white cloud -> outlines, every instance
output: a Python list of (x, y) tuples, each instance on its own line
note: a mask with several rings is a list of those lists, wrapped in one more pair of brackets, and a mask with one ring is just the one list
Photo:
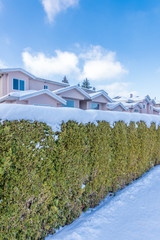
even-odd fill
[(63, 52), (59, 50), (54, 51), (56, 52), (55, 56), (48, 57), (43, 53), (32, 54), (27, 50), (26, 50), (22, 53), (22, 57), (25, 68), (32, 73), (38, 76), (45, 77), (52, 77), (56, 75), (64, 76), (65, 75), (75, 74), (79, 74), (79, 68), (77, 67), (78, 63), (78, 58), (74, 53), (68, 52)]
[(56, 15), (62, 11), (66, 10), (67, 8), (76, 6), (78, 4), (79, 0), (41, 0), (42, 2), (42, 4), (47, 15), (49, 22), (53, 22), (54, 19)]
[(9, 67), (1, 60), (0, 61), (0, 69), (5, 68)]
[(87, 78), (91, 80), (98, 81), (110, 80), (114, 78), (118, 78), (123, 75), (127, 73), (128, 71), (124, 68), (120, 62), (116, 60), (116, 53), (111, 51), (108, 51), (100, 46), (91, 46), (91, 48), (85, 54), (81, 54), (80, 56), (84, 61), (83, 71), (81, 77), (82, 79)]
[(107, 93), (108, 91), (109, 96), (113, 97), (118, 96), (129, 96), (130, 92), (131, 93), (135, 95), (138, 93), (134, 91), (132, 91), (129, 89), (131, 84), (132, 83), (124, 82), (114, 82), (114, 83), (107, 85), (108, 84), (104, 85), (98, 85), (97, 89), (102, 89), (106, 91)]
[[(118, 92), (125, 93), (127, 88), (127, 83), (119, 83), (121, 77), (127, 73), (127, 70), (115, 59), (116, 55), (114, 52), (108, 51), (99, 46), (91, 46), (88, 50), (84, 52), (78, 44), (78, 51), (76, 47), (77, 53), (66, 51), (56, 50), (54, 55), (48, 56), (42, 52), (33, 53), (31, 49), (25, 49), (22, 54), (23, 64), (24, 62), (24, 68), (37, 76), (47, 78), (59, 81), (65, 74), (69, 80), (70, 84), (76, 84), (83, 81), (87, 77), (92, 85), (99, 89), (100, 84), (101, 85), (108, 91), (116, 93), (116, 88)], [(107, 90), (106, 88), (106, 84), (113, 83), (113, 81), (118, 82), (107, 86)]]

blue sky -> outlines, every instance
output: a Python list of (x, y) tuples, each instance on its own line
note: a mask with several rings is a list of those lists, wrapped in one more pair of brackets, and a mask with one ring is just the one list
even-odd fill
[(81, 83), (86, 76), (90, 81), (91, 85), (99, 89), (104, 88), (111, 95), (126, 95), (132, 92), (138, 95), (144, 95), (149, 94), (153, 97), (160, 98), (160, 0), (54, 0), (0, 0), (0, 68), (7, 67), (21, 67), (38, 76), (54, 80), (61, 81), (65, 74), (71, 84)]

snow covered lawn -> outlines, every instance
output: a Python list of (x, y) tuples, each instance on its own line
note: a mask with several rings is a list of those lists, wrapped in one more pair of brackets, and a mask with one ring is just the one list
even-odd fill
[(94, 209), (90, 209), (85, 213), (82, 214), (75, 222), (68, 226), (66, 226), (61, 230), (59, 230), (56, 234), (52, 236), (48, 236), (45, 240), (160, 240), (160, 166), (157, 166), (148, 173), (141, 178), (117, 193), (115, 197), (106, 198), (99, 206)]

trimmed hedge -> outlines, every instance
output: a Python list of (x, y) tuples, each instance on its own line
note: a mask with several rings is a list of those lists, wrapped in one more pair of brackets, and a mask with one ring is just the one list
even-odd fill
[[(0, 124), (0, 231), (0, 239), (6, 240), (13, 239), (24, 240), (28, 239), (35, 240), (42, 239), (49, 234), (54, 232), (54, 228), (70, 223), (80, 215), (82, 211), (95, 206), (110, 192), (115, 192), (139, 177), (151, 168), (160, 163), (160, 126), (157, 130), (153, 122), (149, 128), (142, 122), (136, 124), (132, 121), (128, 127), (124, 122), (116, 122), (112, 129), (106, 121), (98, 122), (97, 125), (90, 123), (84, 125), (71, 121), (62, 124), (61, 128), (61, 132), (54, 133), (46, 124), (37, 122), (32, 123), (23, 120), (21, 121), (6, 121)], [(86, 186), (82, 190), (82, 184)]]

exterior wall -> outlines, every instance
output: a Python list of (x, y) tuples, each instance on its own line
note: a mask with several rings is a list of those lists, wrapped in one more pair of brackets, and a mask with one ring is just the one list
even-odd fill
[(106, 111), (107, 110), (107, 106), (106, 103), (101, 103), (101, 110)]
[(46, 94), (41, 94), (43, 95), (33, 97), (28, 99), (28, 104), (31, 105), (43, 105), (57, 107), (57, 104), (60, 103), (56, 100), (55, 100)]
[(137, 113), (139, 112), (140, 114), (142, 110), (139, 106), (137, 106), (132, 109), (130, 109), (130, 112), (135, 112), (135, 110), (139, 111)]
[(160, 103), (156, 103), (155, 107), (160, 107)]
[(158, 112), (153, 109), (153, 114), (155, 115), (159, 115), (159, 112)]
[(23, 101), (20, 101), (18, 100), (14, 102), (17, 104), (26, 104), (24, 105), (28, 104), (28, 101), (27, 100)]
[(75, 89), (70, 90), (62, 93), (57, 94), (63, 98), (70, 99), (84, 100), (85, 98), (85, 96)]
[(3, 81), (1, 77), (0, 78), (0, 97), (4, 96), (3, 95), (2, 86), (2, 81)]
[(3, 96), (7, 95), (8, 91), (7, 92), (8, 79), (8, 75), (6, 74), (2, 76), (1, 79), (2, 83), (1, 81), (2, 89), (1, 91), (2, 95)]
[[(148, 105), (147, 101), (145, 100), (142, 101), (144, 102), (141, 102), (142, 105), (141, 113), (147, 113)], [(145, 105), (145, 109), (143, 106), (143, 105)]]
[(111, 109), (113, 110), (107, 109), (110, 111), (116, 111), (123, 112), (125, 110), (120, 106), (115, 107), (117, 108)]
[(80, 109), (87, 110), (87, 101), (80, 101)]
[(105, 97), (101, 95), (102, 96), (95, 97), (97, 98), (92, 99), (92, 102), (101, 103), (106, 103), (107, 104), (109, 102)]
[(62, 88), (63, 88), (63, 86), (57, 85), (54, 83), (50, 83), (46, 82), (46, 83), (39, 80), (30, 79), (29, 84), (29, 90), (40, 90), (44, 89), (44, 85), (47, 85), (49, 90), (52, 91)]
[(152, 101), (149, 105), (148, 103), (148, 114), (153, 114), (153, 105)]
[(16, 92), (20, 90), (14, 90), (13, 87), (13, 78), (19, 79), (20, 80), (24, 80), (25, 82), (25, 90), (29, 90), (29, 80), (30, 78), (26, 75), (20, 72), (10, 72), (9, 74), (8, 72), (7, 81), (7, 91), (5, 95), (11, 92)]
[(49, 83), (38, 80), (35, 80), (31, 78), (27, 75), (19, 71), (15, 71), (17, 72), (10, 72), (6, 74), (3, 75), (0, 79), (0, 97), (4, 96), (11, 92), (16, 92), (20, 90), (14, 90), (13, 87), (13, 79), (15, 78), (20, 80), (24, 80), (25, 82), (25, 90), (40, 90), (44, 89), (44, 85), (47, 85), (49, 90), (53, 91), (64, 87), (55, 83)]

